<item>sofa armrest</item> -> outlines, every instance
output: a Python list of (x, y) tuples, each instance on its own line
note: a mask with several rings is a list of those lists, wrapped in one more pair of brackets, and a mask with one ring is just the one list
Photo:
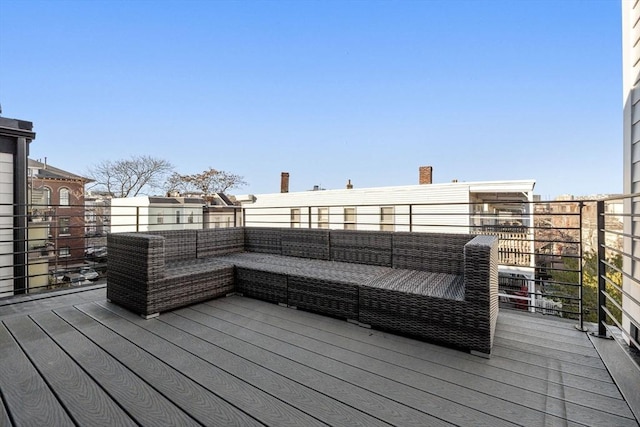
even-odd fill
[(163, 279), (165, 275), (165, 240), (164, 236), (135, 233), (110, 233), (107, 238), (108, 256), (108, 281), (115, 280), (129, 280), (133, 282), (145, 284)]
[(478, 353), (485, 354), (490, 353), (493, 342), (499, 309), (498, 286), (498, 238), (494, 236), (478, 235), (464, 246), (465, 267), (464, 268), (465, 300), (469, 307), (467, 315), (473, 316), (473, 321), (479, 325), (486, 325), (481, 327), (489, 333), (489, 341), (484, 345), (484, 349), (480, 349)]

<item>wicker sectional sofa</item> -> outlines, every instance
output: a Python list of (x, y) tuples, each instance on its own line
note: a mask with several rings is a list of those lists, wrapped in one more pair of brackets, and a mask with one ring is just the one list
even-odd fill
[(241, 227), (236, 228), (109, 234), (108, 239), (108, 299), (146, 317), (201, 301), (233, 293), (349, 320), (358, 324), (453, 346), (484, 356), (490, 355), (498, 310), (497, 237), (461, 234), (388, 232), (337, 230)]

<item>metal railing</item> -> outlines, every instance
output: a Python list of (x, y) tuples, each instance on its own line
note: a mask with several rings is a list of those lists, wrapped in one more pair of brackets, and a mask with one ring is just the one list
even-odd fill
[[(638, 232), (640, 213), (631, 208), (639, 206), (640, 198), (640, 193), (636, 194), (614, 197), (597, 201), (597, 223), (598, 249), (597, 260), (598, 310), (598, 335), (607, 337), (607, 330), (612, 325), (616, 325), (627, 341), (640, 350), (640, 259), (639, 254), (640, 236)], [(621, 230), (611, 228), (612, 218), (623, 218), (624, 226)], [(623, 202), (623, 212), (612, 212), (609, 206), (613, 203)], [(610, 243), (620, 238), (626, 243), (621, 248)]]
[[(82, 268), (93, 268), (98, 274), (98, 280), (104, 280), (108, 266), (108, 253), (106, 247), (106, 232), (143, 231), (178, 228), (208, 228), (231, 225), (291, 227), (483, 234), (499, 236), (500, 270), (500, 298), (502, 308), (543, 313), (577, 320), (582, 328), (584, 321), (621, 323), (614, 310), (620, 309), (623, 315), (629, 310), (619, 302), (619, 296), (628, 294), (629, 300), (637, 306), (638, 298), (621, 288), (598, 292), (600, 280), (611, 287), (614, 275), (595, 271), (599, 268), (613, 269), (616, 265), (610, 257), (614, 250), (625, 252), (621, 241), (630, 237), (622, 231), (622, 216), (604, 206), (605, 214), (598, 213), (602, 203), (611, 205), (617, 202), (587, 200), (542, 202), (498, 201), (504, 212), (485, 209), (493, 204), (491, 199), (476, 203), (434, 203), (379, 205), (261, 207), (248, 205), (232, 214), (190, 215), (173, 211), (159, 212), (134, 207), (132, 212), (113, 209), (103, 205), (97, 213), (95, 206), (28, 206), (26, 212), (26, 241), (17, 241), (14, 237), (21, 224), (14, 205), (0, 205), (0, 297), (86, 283), (76, 280)], [(604, 228), (607, 233), (605, 246), (597, 242)], [(597, 303), (598, 295), (606, 300), (607, 304)], [(606, 217), (606, 228), (597, 222)], [(601, 309), (606, 314), (597, 318)], [(630, 321), (637, 328), (638, 322)]]

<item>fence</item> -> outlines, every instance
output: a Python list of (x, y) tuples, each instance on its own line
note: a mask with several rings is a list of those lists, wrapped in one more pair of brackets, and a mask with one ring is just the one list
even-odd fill
[[(640, 247), (640, 236), (638, 232), (640, 214), (634, 212), (640, 204), (640, 193), (601, 200), (597, 202), (597, 253), (598, 311), (598, 334), (605, 337), (611, 325), (616, 325), (628, 343), (632, 343), (636, 348), (640, 349), (640, 259), (637, 255)], [(618, 217), (624, 218), (624, 226), (622, 230), (612, 227)], [(624, 207), (622, 212), (612, 212), (610, 205), (622, 203)], [(610, 243), (624, 238), (625, 243), (621, 248)]]
[[(609, 266), (596, 241), (600, 236), (595, 201), (532, 202), (483, 200), (475, 203), (335, 206), (294, 206), (263, 208), (247, 206), (233, 214), (233, 220), (218, 221), (215, 215), (162, 213), (136, 209), (135, 214), (112, 212), (108, 206), (29, 206), (26, 224), (26, 240), (16, 240), (21, 223), (13, 205), (0, 206), (0, 297), (24, 293), (33, 293), (59, 287), (87, 284), (89, 275), (92, 280), (104, 280), (108, 265), (106, 235), (116, 222), (120, 230), (139, 231), (173, 228), (206, 228), (229, 225), (325, 228), (345, 229), (490, 234), (500, 237), (500, 300), (504, 309), (525, 310), (576, 319), (580, 322), (597, 320), (597, 276), (608, 282), (607, 275), (593, 273), (593, 263)], [(622, 248), (622, 220), (618, 226), (616, 212), (608, 212), (608, 226), (617, 237), (608, 236), (605, 254), (616, 248)], [(616, 301), (616, 295), (601, 294), (608, 300)]]

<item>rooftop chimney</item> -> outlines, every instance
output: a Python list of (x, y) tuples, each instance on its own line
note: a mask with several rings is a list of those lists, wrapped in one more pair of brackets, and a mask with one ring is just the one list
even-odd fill
[(349, 179), (347, 184), (346, 187), (348, 189), (353, 189), (353, 186), (350, 179)]
[(283, 193), (288, 193), (289, 191), (289, 173), (287, 172), (282, 172), (281, 175), (281, 188), (280, 192)]
[(433, 170), (432, 166), (421, 166), (419, 169), (419, 184), (432, 184), (432, 170)]

